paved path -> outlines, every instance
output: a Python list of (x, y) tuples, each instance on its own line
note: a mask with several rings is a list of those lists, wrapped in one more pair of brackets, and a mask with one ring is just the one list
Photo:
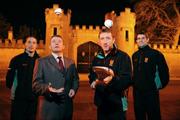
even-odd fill
[[(160, 92), (161, 100), (161, 106), (162, 120), (180, 120), (180, 81), (171, 81), (168, 87), (164, 89)], [(82, 82), (81, 81), (79, 90), (74, 100), (74, 115), (73, 120), (96, 120), (96, 108), (93, 103), (93, 90), (89, 88), (88, 82)], [(10, 104), (9, 95), (10, 91), (9, 90), (5, 88), (4, 83), (1, 83), (0, 86), (0, 120), (9, 120)], [(128, 108), (127, 116), (128, 120), (134, 120), (133, 104), (132, 95), (132, 91), (130, 87), (129, 98), (129, 110)]]

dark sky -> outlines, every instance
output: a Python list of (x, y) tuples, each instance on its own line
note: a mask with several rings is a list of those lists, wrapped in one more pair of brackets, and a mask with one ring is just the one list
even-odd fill
[(8, 22), (10, 22), (15, 29), (19, 27), (21, 25), (25, 25), (25, 24), (31, 27), (41, 29), (42, 32), (44, 32), (45, 26), (45, 19), (44, 12), (45, 8), (51, 8), (53, 5), (53, 3), (57, 3), (60, 7), (66, 11), (67, 9), (71, 9), (72, 10), (72, 14), (71, 25), (102, 25), (104, 20), (104, 14), (113, 10), (118, 14), (120, 11), (124, 10), (125, 7), (129, 7), (133, 9), (133, 5), (138, 0), (1, 0), (0, 7), (0, 13), (6, 18)]

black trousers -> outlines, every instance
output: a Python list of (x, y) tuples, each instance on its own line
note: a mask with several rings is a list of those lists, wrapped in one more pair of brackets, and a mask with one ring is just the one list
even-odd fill
[(120, 110), (114, 110), (106, 109), (98, 107), (97, 110), (97, 120), (126, 120), (126, 112), (119, 109)]
[(37, 106), (37, 100), (28, 100), (30, 101), (26, 100), (12, 100), (11, 103), (11, 114), (10, 119), (13, 120), (35, 120), (36, 116)]
[(155, 90), (155, 91), (142, 92), (134, 89), (133, 93), (134, 95), (134, 106), (135, 116), (136, 120), (161, 120), (160, 107), (159, 92)]

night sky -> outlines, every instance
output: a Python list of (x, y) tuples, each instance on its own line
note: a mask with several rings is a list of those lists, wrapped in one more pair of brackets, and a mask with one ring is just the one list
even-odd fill
[(133, 5), (139, 0), (5, 0), (0, 2), (0, 12), (14, 28), (16, 30), (21, 25), (26, 25), (30, 27), (35, 28), (41, 29), (41, 31), (44, 35), (45, 25), (45, 19), (44, 12), (45, 8), (51, 8), (53, 7), (53, 3), (57, 3), (66, 13), (67, 9), (71, 9), (72, 11), (71, 25), (103, 25), (105, 13), (109, 12), (113, 10), (118, 14), (119, 14), (119, 12), (124, 10), (125, 7), (129, 7), (133, 9)]

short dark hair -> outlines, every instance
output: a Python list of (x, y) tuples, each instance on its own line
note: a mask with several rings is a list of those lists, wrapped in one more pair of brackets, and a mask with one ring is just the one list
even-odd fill
[(100, 37), (100, 34), (103, 33), (111, 33), (113, 38), (114, 36), (112, 30), (112, 29), (105, 26), (103, 26), (99, 33), (98, 37)]
[(37, 41), (35, 42), (38, 42), (36, 37), (32, 36), (28, 36), (25, 38), (25, 42), (23, 43), (26, 43), (28, 38), (33, 38)]
[(140, 31), (136, 32), (135, 37), (136, 39), (138, 34), (142, 34), (146, 36), (146, 38), (149, 38), (149, 35), (147, 31), (145, 30), (138, 30)]
[(60, 35), (54, 35), (52, 36), (51, 36), (50, 40), (54, 37), (58, 37), (62, 39), (63, 40), (62, 36)]

